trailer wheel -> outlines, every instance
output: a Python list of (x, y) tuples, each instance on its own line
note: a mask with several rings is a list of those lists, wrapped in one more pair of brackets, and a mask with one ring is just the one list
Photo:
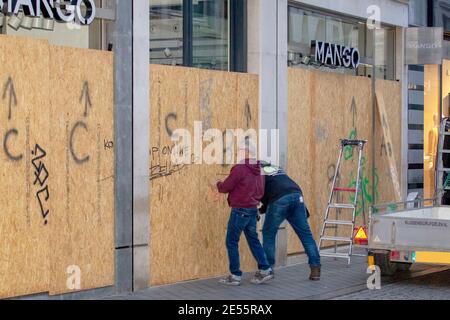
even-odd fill
[(398, 264), (390, 261), (390, 253), (386, 252), (388, 253), (375, 253), (374, 255), (375, 265), (379, 267), (383, 276), (392, 276), (397, 272), (398, 268)]
[(397, 270), (403, 272), (409, 272), (412, 266), (412, 264), (408, 263), (396, 263), (397, 265)]

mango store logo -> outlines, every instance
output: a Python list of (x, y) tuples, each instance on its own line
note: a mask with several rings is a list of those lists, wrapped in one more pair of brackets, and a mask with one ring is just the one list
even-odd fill
[(339, 45), (313, 40), (311, 45), (312, 55), (314, 55), (316, 62), (325, 65), (333, 67), (342, 67), (352, 69), (357, 69), (360, 63), (360, 54), (357, 48), (353, 48), (345, 46)]
[(49, 19), (53, 19), (57, 21), (67, 23), (78, 22), (82, 25), (88, 25), (92, 23), (95, 17), (96, 11), (94, 0), (0, 0), (0, 8), (3, 13), (7, 15), (17, 15), (21, 10), (25, 16), (34, 17), (43, 17)]

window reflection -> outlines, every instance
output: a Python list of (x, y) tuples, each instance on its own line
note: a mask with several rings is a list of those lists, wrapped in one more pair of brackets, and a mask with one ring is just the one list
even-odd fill
[(189, 1), (177, 0), (150, 0), (150, 51), (151, 63), (193, 66), (202, 68), (222, 70), (229, 70), (229, 56), (230, 43), (229, 39), (230, 25), (229, 17), (230, 5), (230, 0), (193, 0)]
[(221, 70), (228, 70), (229, 66), (229, 20), (228, 16), (229, 10), (229, 0), (202, 0), (194, 1), (193, 10), (194, 14), (193, 25), (193, 65), (198, 67)]
[(181, 65), (183, 64), (183, 0), (150, 0), (150, 57), (152, 63), (160, 64)]
[[(318, 65), (312, 66), (308, 57), (311, 57), (311, 41), (315, 40), (324, 41), (329, 43), (358, 48), (362, 58), (369, 58), (373, 56), (373, 35), (372, 31), (367, 29), (364, 23), (360, 23), (356, 21), (345, 21), (339, 18), (304, 10), (296, 7), (289, 6), (288, 26), (289, 64), (294, 66), (313, 67), (318, 68)], [(395, 29), (385, 28), (376, 32), (376, 74), (377, 78), (388, 79), (395, 79)], [(357, 75), (371, 76), (372, 70), (370, 66), (361, 65), (357, 70), (339, 68), (335, 69), (323, 68), (325, 70), (331, 70), (335, 72)]]

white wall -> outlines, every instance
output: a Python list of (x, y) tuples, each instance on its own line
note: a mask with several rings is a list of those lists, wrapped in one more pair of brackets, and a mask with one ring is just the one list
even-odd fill
[(296, 2), (323, 9), (338, 12), (347, 15), (362, 19), (367, 19), (368, 15), (367, 12), (367, 8), (372, 5), (375, 5), (381, 8), (381, 22), (397, 26), (406, 27), (408, 26), (408, 6), (407, 1), (393, 0), (293, 0)]

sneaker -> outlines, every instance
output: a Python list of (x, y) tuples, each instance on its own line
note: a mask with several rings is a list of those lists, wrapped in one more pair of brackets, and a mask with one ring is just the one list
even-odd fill
[(319, 267), (311, 267), (311, 271), (310, 278), (311, 281), (319, 281), (321, 276), (321, 268)]
[(240, 286), (242, 278), (234, 275), (229, 275), (229, 276), (225, 278), (220, 280), (219, 283), (224, 284), (222, 285), (233, 286)]
[(258, 271), (255, 275), (253, 279), (252, 278), (251, 283), (259, 285), (259, 284), (263, 284), (268, 282), (274, 279), (274, 274), (273, 270), (268, 270), (270, 271)]

